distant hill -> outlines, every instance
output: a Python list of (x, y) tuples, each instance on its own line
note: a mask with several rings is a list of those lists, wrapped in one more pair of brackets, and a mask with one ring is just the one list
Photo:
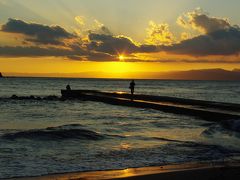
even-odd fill
[(1, 72), (0, 73), (0, 78), (4, 77), (3, 76)]
[[(231, 71), (222, 69), (199, 69), (201, 70), (197, 70), (179, 71), (159, 72), (153, 72), (141, 73), (140, 76), (149, 79), (159, 79), (178, 80), (240, 80), (240, 69), (236, 69)], [(132, 73), (128, 75), (132, 75), (133, 78), (137, 76), (136, 73)]]
[(189, 80), (240, 80), (240, 70), (236, 70), (230, 71), (222, 69), (203, 69), (201, 70), (196, 70), (184, 71), (168, 72), (159, 74), (158, 78), (170, 79)]

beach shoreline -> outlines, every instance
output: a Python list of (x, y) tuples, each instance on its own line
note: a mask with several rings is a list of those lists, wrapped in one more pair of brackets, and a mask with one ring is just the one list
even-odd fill
[(51, 179), (58, 180), (84, 180), (111, 179), (118, 180), (123, 179), (127, 180), (158, 179), (165, 180), (169, 179), (178, 180), (182, 179), (186, 180), (191, 179), (197, 180), (204, 179), (240, 179), (240, 164), (238, 163), (185, 163), (183, 164), (179, 164), (169, 165), (150, 167), (130, 168), (119, 170), (106, 170), (100, 171), (80, 172), (64, 173), (47, 175), (35, 177), (30, 177), (10, 178), (7, 180), (53, 180)]

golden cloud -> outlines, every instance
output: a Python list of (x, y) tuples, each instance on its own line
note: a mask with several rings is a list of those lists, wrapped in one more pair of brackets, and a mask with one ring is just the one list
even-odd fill
[(152, 45), (170, 45), (175, 41), (175, 37), (174, 37), (173, 33), (171, 33), (169, 29), (169, 25), (167, 24), (158, 24), (153, 21), (150, 21), (149, 23), (149, 27), (147, 29), (147, 38), (145, 40), (147, 44)]

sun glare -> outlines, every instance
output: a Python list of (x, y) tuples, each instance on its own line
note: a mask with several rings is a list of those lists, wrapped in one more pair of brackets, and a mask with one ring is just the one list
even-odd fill
[(119, 59), (120, 61), (124, 61), (125, 58), (124, 55), (119, 55)]

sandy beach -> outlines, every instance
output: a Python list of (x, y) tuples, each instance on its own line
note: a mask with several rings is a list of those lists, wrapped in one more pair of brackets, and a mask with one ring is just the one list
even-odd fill
[(104, 179), (125, 180), (133, 180), (153, 179), (169, 180), (167, 179), (176, 180), (192, 180), (190, 179), (199, 180), (203, 180), (201, 179), (208, 180), (225, 180), (232, 179), (230, 180), (236, 179), (236, 180), (240, 178), (240, 164), (224, 164), (224, 165), (201, 163), (202, 164), (196, 163), (190, 163), (186, 164), (170, 165), (164, 166), (154, 167), (132, 168), (120, 170), (99, 171), (89, 172), (80, 172), (61, 174), (57, 174), (38, 177), (13, 178), (9, 180), (71, 180), (91, 180)]

